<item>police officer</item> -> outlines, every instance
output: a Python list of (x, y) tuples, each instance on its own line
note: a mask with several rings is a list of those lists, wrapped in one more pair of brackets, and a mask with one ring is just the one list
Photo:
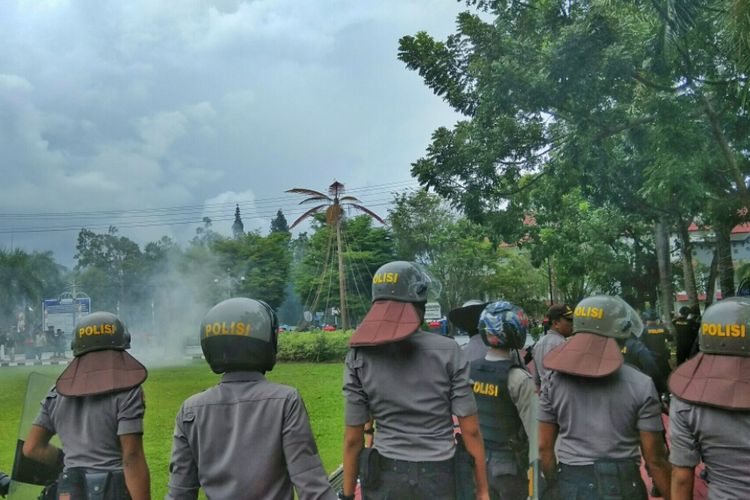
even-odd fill
[(642, 323), (633, 309), (620, 298), (611, 296), (594, 296), (582, 300), (574, 310), (573, 338), (546, 355), (544, 367), (553, 371), (544, 385), (540, 396), (539, 429), (539, 451), (545, 482), (552, 486), (558, 478), (560, 498), (623, 500), (645, 500), (648, 496), (639, 471), (641, 450), (656, 484), (662, 492), (669, 492), (670, 467), (664, 444), (660, 402), (653, 383), (649, 377), (624, 362), (615, 338), (626, 338), (642, 327)]
[(448, 314), (448, 318), (454, 326), (467, 333), (470, 338), (468, 343), (463, 346), (464, 355), (470, 363), (474, 360), (483, 358), (487, 352), (488, 348), (478, 333), (478, 329), (479, 317), (487, 304), (488, 303), (473, 299), (465, 302), (460, 308), (452, 309)]
[(264, 302), (247, 298), (232, 298), (219, 303), (208, 312), (201, 323), (200, 335), (202, 351), (213, 372), (224, 374), (219, 384), (186, 400), (176, 415), (167, 499), (192, 500), (198, 498), (198, 489), (202, 488), (208, 498), (226, 499), (245, 498), (276, 500), (294, 498), (294, 488), (300, 500), (335, 499), (321, 462), (302, 398), (294, 388), (267, 381), (263, 374), (274, 367), (276, 359), (278, 326), (275, 312)]
[(666, 380), (663, 377), (654, 355), (645, 345), (641, 340), (643, 334), (643, 330), (634, 333), (626, 339), (616, 339), (619, 346), (625, 362), (635, 367), (645, 374), (652, 378), (658, 394), (664, 394), (667, 390)]
[(708, 307), (704, 314), (699, 337), (700, 353), (677, 368), (669, 379), (672, 401), (670, 408), (670, 433), (671, 441), (670, 460), (673, 466), (672, 479), (672, 499), (677, 500), (693, 500), (694, 467), (702, 460), (706, 467), (708, 479), (708, 497), (712, 499), (729, 499), (750, 498), (750, 477), (747, 466), (750, 461), (750, 359), (750, 297), (733, 297)]
[[(469, 381), (469, 366), (461, 350), (454, 340), (420, 330), (429, 289), (436, 284), (418, 264), (396, 260), (384, 265), (374, 274), (372, 285), (372, 307), (350, 340), (351, 349), (346, 355), (343, 388), (345, 398), (344, 481), (340, 498), (352, 499), (358, 474), (364, 499), (406, 498), (438, 500), (455, 498), (456, 484), (454, 461), (456, 446), (451, 415), (457, 416), (466, 449), (474, 460), (473, 468), (477, 498), (488, 498), (484, 453), (476, 405)], [(371, 417), (376, 421), (374, 448), (362, 451), (364, 425)], [(439, 295), (438, 287), (433, 287), (433, 294)]]
[[(676, 336), (676, 362), (678, 366), (691, 357), (691, 350), (697, 338), (700, 323), (698, 305), (692, 309), (687, 306), (683, 306), (679, 309), (679, 313), (673, 322)], [(694, 314), (694, 309), (698, 309), (698, 315)]]
[(528, 331), (528, 320), (521, 309), (506, 301), (487, 304), (478, 321), (479, 336), (489, 348), (486, 357), (472, 361), (470, 375), (478, 408), (481, 431), (484, 441), (490, 496), (492, 500), (503, 500), (526, 499), (528, 495), (528, 482), (526, 474), (528, 466), (528, 435), (535, 430), (536, 420), (533, 410), (536, 397), (534, 382), (529, 372), (518, 363), (517, 357), (512, 356), (511, 351), (523, 347)]
[[(645, 328), (634, 332), (626, 339), (616, 339), (623, 355), (624, 361), (650, 377), (654, 383), (657, 393), (661, 395), (667, 393), (667, 388), (666, 381), (653, 353), (645, 346), (641, 340)], [(650, 496), (655, 497), (661, 497), (661, 494), (653, 484), (650, 492)], [(662, 397), (663, 408), (666, 408), (666, 398)], [(646, 469), (650, 476), (650, 472), (648, 466)]]
[(659, 373), (657, 388), (661, 393), (665, 392), (666, 382), (671, 370), (669, 363), (670, 353), (669, 340), (671, 340), (671, 334), (668, 329), (659, 319), (655, 311), (651, 310), (647, 310), (643, 312), (643, 318), (645, 322), (644, 333), (641, 337), (642, 341), (649, 349), (653, 353), (656, 360)]
[(546, 315), (549, 327), (546, 333), (536, 344), (533, 349), (533, 358), (535, 370), (535, 381), (537, 386), (540, 386), (545, 377), (546, 371), (543, 362), (546, 355), (555, 348), (565, 342), (567, 338), (573, 334), (573, 311), (568, 304), (555, 304), (550, 307)]
[[(130, 347), (130, 337), (124, 324), (116, 315), (106, 312), (95, 312), (80, 319), (75, 327), (71, 348), (75, 357), (58, 378), (55, 386), (48, 394), (23, 446), (23, 455), (46, 465), (65, 465), (58, 481), (56, 498), (68, 500), (81, 500), (104, 490), (103, 500), (149, 499), (150, 478), (142, 444), (143, 422), (145, 408), (143, 391), (141, 387), (147, 376), (146, 368), (124, 350)], [(63, 445), (63, 451), (48, 443), (54, 434), (58, 434)]]

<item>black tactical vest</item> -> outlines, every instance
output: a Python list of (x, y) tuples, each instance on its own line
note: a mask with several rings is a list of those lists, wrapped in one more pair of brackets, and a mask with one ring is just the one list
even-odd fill
[(648, 325), (644, 327), (645, 332), (642, 336), (642, 341), (657, 357), (668, 355), (668, 349), (669, 351), (667, 335), (669, 335), (669, 331), (664, 324), (659, 323), (654, 325)]
[(490, 361), (483, 359), (471, 362), (471, 378), (473, 382), (473, 390), (477, 404), (481, 431), (486, 447), (492, 450), (512, 450), (511, 440), (517, 443), (522, 433), (523, 426), (517, 410), (508, 392), (508, 381), (510, 369), (516, 364), (511, 360)]

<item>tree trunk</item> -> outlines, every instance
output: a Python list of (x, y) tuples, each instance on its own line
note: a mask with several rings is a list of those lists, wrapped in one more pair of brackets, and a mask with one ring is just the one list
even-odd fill
[(719, 284), (723, 299), (734, 295), (734, 273), (731, 244), (731, 222), (722, 221), (718, 221), (715, 225), (717, 261), (718, 265)]
[(688, 229), (690, 222), (678, 221), (678, 229), (681, 242), (681, 254), (682, 266), (685, 290), (687, 294), (688, 302), (688, 306), (692, 308), (698, 304), (698, 297), (692, 255), (692, 246)]
[(338, 259), (339, 286), (340, 290), (340, 306), (341, 328), (343, 330), (348, 330), (348, 323), (346, 301), (346, 286), (343, 250), (342, 246), (341, 227), (342, 218), (340, 214), (336, 226), (337, 247)]
[(706, 288), (706, 298), (704, 303), (704, 307), (708, 307), (713, 303), (715, 295), (716, 281), (718, 273), (718, 253), (715, 247), (709, 269), (709, 273), (708, 282)]
[(673, 296), (671, 270), (669, 237), (668, 230), (668, 225), (664, 216), (661, 216), (655, 224), (655, 242), (659, 273), (659, 286), (662, 317), (666, 322), (668, 326), (671, 325), (671, 319), (673, 311)]

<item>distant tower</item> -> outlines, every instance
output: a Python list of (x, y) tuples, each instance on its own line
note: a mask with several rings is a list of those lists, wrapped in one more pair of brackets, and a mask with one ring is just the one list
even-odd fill
[(235, 239), (241, 238), (244, 234), (244, 226), (240, 214), (240, 209), (237, 203), (235, 213), (235, 219), (232, 228), (233, 234)]

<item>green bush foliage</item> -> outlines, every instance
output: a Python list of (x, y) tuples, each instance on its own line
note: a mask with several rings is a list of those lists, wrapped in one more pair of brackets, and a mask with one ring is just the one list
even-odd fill
[(277, 361), (318, 362), (342, 362), (348, 349), (348, 343), (353, 331), (337, 331), (331, 332), (315, 331), (313, 332), (285, 332), (280, 334), (277, 356)]

